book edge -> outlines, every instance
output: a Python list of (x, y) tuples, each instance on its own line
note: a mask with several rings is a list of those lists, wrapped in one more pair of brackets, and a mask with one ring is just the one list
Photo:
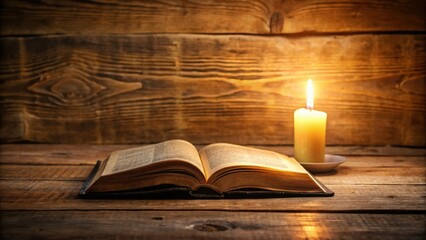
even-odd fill
[(83, 196), (87, 194), (86, 190), (87, 186), (88, 186), (95, 176), (100, 166), (101, 162), (102, 161), (98, 160), (97, 161), (94, 167), (89, 175), (83, 184), (83, 185), (79, 193), (79, 196)]

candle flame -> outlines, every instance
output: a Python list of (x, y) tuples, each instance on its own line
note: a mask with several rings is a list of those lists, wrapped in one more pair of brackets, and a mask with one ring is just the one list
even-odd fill
[(312, 81), (311, 79), (308, 80), (307, 91), (307, 109), (312, 110), (313, 110), (314, 104), (314, 93)]

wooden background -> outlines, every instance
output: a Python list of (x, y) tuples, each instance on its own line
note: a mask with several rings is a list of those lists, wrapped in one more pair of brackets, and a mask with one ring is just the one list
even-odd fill
[(293, 111), (305, 105), (305, 86), (308, 78), (313, 79), (316, 91), (315, 108), (328, 113), (327, 145), (375, 145), (426, 146), (426, 102), (426, 1), (344, 0), (281, 1), (277, 0), (191, 1), (116, 1), (110, 0), (88, 1), (18, 1), (6, 0), (1, 2), (0, 23), (1, 64), (0, 69), (1, 142), (84, 143), (148, 143), (181, 137), (198, 144), (217, 142), (272, 145), (293, 144)]

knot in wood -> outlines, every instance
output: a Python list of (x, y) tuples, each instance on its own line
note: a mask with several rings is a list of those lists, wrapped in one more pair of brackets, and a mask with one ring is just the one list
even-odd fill
[(207, 232), (225, 231), (236, 228), (235, 227), (234, 224), (231, 223), (226, 221), (207, 221), (203, 222), (200, 222), (192, 224), (188, 227), (198, 231)]

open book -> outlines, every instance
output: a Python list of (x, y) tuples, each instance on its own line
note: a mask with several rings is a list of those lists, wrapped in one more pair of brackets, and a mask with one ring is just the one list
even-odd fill
[(333, 193), (312, 176), (294, 159), (275, 152), (225, 143), (215, 143), (204, 147), (198, 151), (192, 143), (182, 140), (171, 140), (155, 144), (113, 152), (106, 160), (99, 162), (81, 190), (80, 196), (98, 196), (144, 194), (166, 193), (170, 191), (183, 191), (194, 197), (236, 197), (252, 196), (256, 197), (269, 196), (332, 196)]

